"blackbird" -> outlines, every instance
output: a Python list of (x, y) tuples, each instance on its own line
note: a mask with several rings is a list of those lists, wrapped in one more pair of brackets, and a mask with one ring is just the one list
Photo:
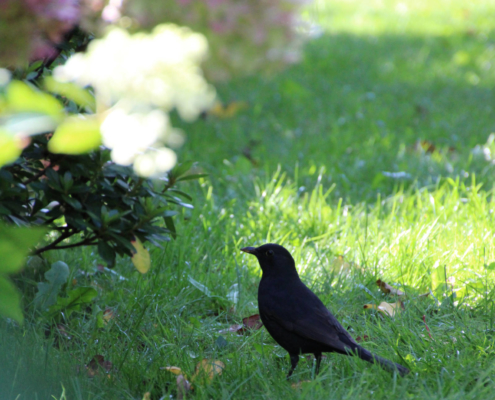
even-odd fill
[(300, 354), (313, 353), (316, 359), (316, 373), (318, 373), (321, 360), (322, 352), (334, 352), (346, 355), (356, 355), (362, 359), (371, 363), (376, 363), (388, 370), (392, 371), (397, 370), (401, 376), (408, 374), (410, 370), (403, 366), (371, 353), (357, 343), (319, 299), (300, 279), (296, 269), (294, 260), (289, 252), (282, 246), (275, 244), (266, 244), (259, 247), (245, 247), (240, 250), (256, 256), (262, 270), (262, 276), (258, 292), (259, 314), (264, 325), (274, 340), (290, 354), (291, 366), (287, 379), (291, 376), (298, 363)]

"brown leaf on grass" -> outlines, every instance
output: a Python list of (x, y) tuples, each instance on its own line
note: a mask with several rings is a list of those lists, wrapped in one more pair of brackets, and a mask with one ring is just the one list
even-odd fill
[(399, 296), (403, 296), (406, 294), (405, 293), (398, 289), (397, 289), (383, 281), (379, 279), (376, 282), (379, 287), (384, 293), (388, 293)]
[[(216, 375), (221, 375), (226, 365), (222, 361), (218, 360), (202, 359), (196, 366), (195, 371), (190, 381), (196, 381), (201, 378), (203, 381), (210, 382)], [(192, 385), (188, 380), (186, 374), (182, 371), (180, 367), (172, 366), (159, 368), (169, 371), (177, 376), (178, 396), (182, 393), (183, 396), (189, 391), (194, 389)]]
[(241, 111), (245, 110), (249, 107), (248, 103), (243, 101), (234, 101), (229, 103), (224, 106), (221, 102), (216, 102), (210, 110), (209, 109), (207, 114), (218, 118), (225, 119), (232, 118)]
[(255, 314), (248, 317), (243, 318), (243, 327), (239, 333), (243, 333), (246, 329), (256, 330), (260, 329), (263, 325), (263, 323), (260, 318), (260, 314)]
[(415, 142), (413, 149), (416, 151), (422, 151), (426, 153), (433, 153), (438, 150), (437, 149), (434, 143), (425, 140), (420, 139)]
[(259, 314), (255, 314), (248, 317), (243, 318), (243, 324), (235, 324), (226, 329), (220, 330), (219, 333), (223, 333), (236, 332), (239, 334), (243, 334), (252, 330), (257, 330), (261, 328), (263, 324), (260, 318)]
[(244, 327), (240, 324), (233, 324), (235, 325), (231, 325), (229, 328), (218, 331), (218, 333), (223, 334), (231, 332), (237, 332)]
[(160, 368), (168, 371), (176, 375), (181, 375), (182, 373), (182, 371), (180, 367), (173, 366), (170, 366), (166, 367), (162, 367)]
[(92, 378), (99, 374), (102, 369), (107, 375), (112, 369), (114, 365), (109, 361), (105, 360), (103, 356), (101, 355), (95, 355), (91, 360), (86, 366), (87, 372), (88, 377)]
[(108, 307), (106, 307), (103, 313), (103, 320), (106, 326), (110, 320), (115, 318), (115, 314), (114, 310)]
[(132, 255), (131, 259), (135, 267), (141, 274), (145, 274), (150, 268), (151, 264), (150, 255), (147, 249), (143, 245), (141, 241), (135, 236), (132, 241), (131, 239), (131, 243), (135, 250)]
[(397, 301), (396, 303), (391, 303), (381, 302), (378, 306), (374, 304), (368, 304), (364, 305), (365, 310), (366, 309), (376, 309), (381, 312), (392, 317), (399, 311), (403, 309), (405, 307), (404, 306), (401, 301)]
[(360, 336), (356, 337), (355, 340), (356, 342), (360, 342), (369, 341), (370, 339), (368, 335), (363, 335), (362, 337)]
[(217, 375), (221, 375), (225, 367), (225, 365), (222, 361), (218, 360), (203, 359), (203, 360), (199, 362), (196, 366), (195, 372), (192, 378), (193, 381), (199, 377), (203, 377), (204, 380), (210, 381)]
[[(418, 152), (422, 152), (430, 154), (432, 154), (439, 151), (436, 145), (433, 143), (429, 141), (422, 139), (418, 139), (415, 143), (412, 148), (412, 150)], [(452, 153), (456, 152), (456, 148), (452, 146), (448, 146), (448, 153)]]
[(145, 392), (143, 396), (143, 399), (141, 400), (151, 400), (151, 393), (149, 392)]

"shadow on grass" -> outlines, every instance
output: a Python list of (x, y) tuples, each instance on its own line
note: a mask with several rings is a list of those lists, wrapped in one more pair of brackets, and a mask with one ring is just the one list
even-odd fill
[[(493, 172), (486, 163), (473, 160), (470, 153), (476, 145), (485, 143), (490, 133), (495, 131), (494, 95), (495, 77), (493, 35), (468, 33), (459, 36), (437, 37), (388, 36), (371, 37), (346, 34), (326, 35), (308, 44), (304, 62), (268, 79), (257, 77), (234, 81), (218, 88), (223, 101), (244, 100), (249, 102), (251, 109), (230, 120), (218, 120), (214, 118), (183, 126), (188, 135), (189, 142), (182, 151), (183, 157), (205, 162), (214, 174), (225, 168), (223, 164), (225, 158), (233, 173), (260, 175), (267, 171), (271, 174), (279, 164), (291, 173), (297, 163), (301, 170), (300, 176), (310, 177), (300, 183), (305, 186), (315, 180), (320, 167), (324, 166), (323, 183), (338, 184), (333, 196), (347, 198), (352, 201), (373, 200), (378, 193), (389, 195), (399, 186), (408, 186), (415, 181), (418, 187), (433, 184), (442, 176), (469, 178), (466, 172), (481, 175), (481, 180), (491, 184)], [(432, 143), (438, 151), (433, 155), (415, 150), (413, 145), (420, 139)], [(384, 172), (404, 172), (400, 175), (384, 176)]]

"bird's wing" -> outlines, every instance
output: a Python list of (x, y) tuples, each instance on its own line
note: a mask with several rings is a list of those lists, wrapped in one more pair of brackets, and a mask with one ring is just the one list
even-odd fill
[(359, 347), (357, 343), (323, 304), (318, 301), (321, 304), (312, 304), (315, 306), (305, 312), (298, 312), (297, 307), (294, 313), (287, 313), (287, 307), (278, 308), (270, 307), (264, 309), (264, 317), (272, 320), (276, 322), (286, 329), (303, 337), (326, 345), (333, 350), (344, 354)]

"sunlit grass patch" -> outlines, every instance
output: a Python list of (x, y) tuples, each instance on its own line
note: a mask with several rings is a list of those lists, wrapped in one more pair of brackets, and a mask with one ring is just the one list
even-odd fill
[[(94, 248), (53, 253), (48, 257), (68, 263), (71, 273), (70, 279), (99, 290), (93, 308), (74, 313), (64, 324), (72, 339), (62, 336), (27, 303), (28, 319), (36, 322), (10, 336), (4, 335), (2, 355), (12, 367), (1, 382), (22, 392), (22, 380), (31, 379), (23, 360), (32, 353), (49, 389), (57, 386), (58, 378), (75, 398), (140, 399), (148, 390), (155, 399), (177, 395), (176, 378), (161, 367), (177, 365), (189, 375), (203, 358), (223, 361), (226, 369), (210, 385), (199, 385), (191, 396), (195, 399), (325, 399), (414, 398), (437, 399), (492, 399), (495, 352), (494, 340), (495, 226), (493, 191), (495, 146), (489, 136), (495, 129), (493, 110), (493, 1), (318, 1), (312, 15), (324, 28), (324, 36), (308, 44), (305, 62), (267, 80), (255, 76), (218, 87), (223, 100), (248, 102), (232, 119), (211, 117), (183, 127), (189, 138), (179, 157), (196, 161), (209, 176), (185, 188), (194, 198), (194, 210), (184, 210), (177, 218), (178, 238), (159, 248), (148, 245), (153, 265), (146, 275), (139, 274), (128, 259), (119, 259), (114, 272), (97, 270), (100, 260)], [(411, 375), (402, 380), (354, 358), (329, 354), (318, 377), (313, 376), (313, 360), (302, 360), (293, 380), (311, 380), (294, 389), (285, 380), (288, 364), (285, 351), (276, 345), (264, 328), (240, 335), (227, 329), (257, 312), (257, 288), (261, 273), (257, 261), (238, 251), (243, 246), (277, 242), (291, 250), (304, 283), (311, 287), (354, 337), (367, 337), (362, 346), (413, 369)], [(396, 303), (397, 297), (382, 292), (375, 282), (380, 279), (407, 294), (402, 299), (404, 309), (389, 316), (364, 304)], [(115, 365), (111, 380), (104, 375), (88, 378), (83, 367), (99, 353)], [(96, 326), (97, 310), (111, 309), (113, 316), (102, 329)], [(42, 370), (58, 359), (66, 374), (54, 369)], [(36, 292), (35, 280), (24, 282)], [(38, 351), (19, 351), (33, 345)]]

